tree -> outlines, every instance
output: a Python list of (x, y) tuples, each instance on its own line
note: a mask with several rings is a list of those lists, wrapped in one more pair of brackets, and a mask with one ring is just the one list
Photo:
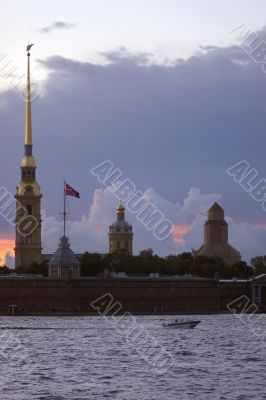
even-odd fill
[(255, 274), (258, 275), (265, 273), (266, 273), (266, 255), (262, 256), (257, 256), (252, 258), (251, 260), (251, 264), (254, 268), (255, 270)]
[(15, 268), (14, 272), (17, 274), (37, 274), (45, 276), (45, 277), (48, 276), (48, 262), (46, 259), (44, 262), (38, 263), (35, 262), (30, 265), (31, 266), (23, 266)]
[(11, 270), (10, 268), (4, 265), (5, 266), (0, 267), (0, 275), (5, 275), (10, 274)]
[(177, 259), (181, 261), (188, 261), (192, 262), (193, 261), (193, 257), (192, 253), (188, 252), (184, 252), (182, 253), (177, 255)]
[(139, 257), (145, 257), (145, 258), (149, 257), (153, 257), (153, 249), (151, 248), (147, 248), (149, 249), (145, 249), (139, 252)]
[(104, 271), (105, 268), (109, 266), (107, 261), (101, 254), (97, 253), (92, 253), (86, 252), (80, 257), (81, 269), (81, 276), (95, 276), (100, 273)]

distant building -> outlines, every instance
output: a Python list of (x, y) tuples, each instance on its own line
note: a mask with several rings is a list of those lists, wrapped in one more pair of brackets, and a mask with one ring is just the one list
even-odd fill
[(48, 265), (48, 274), (49, 278), (54, 279), (78, 279), (80, 276), (80, 264), (76, 256), (71, 249), (68, 238), (64, 235), (60, 240), (58, 248), (54, 255), (51, 258)]
[(125, 207), (121, 204), (116, 208), (117, 215), (117, 219), (114, 223), (109, 226), (109, 253), (127, 253), (132, 255), (133, 241), (133, 234), (132, 227), (129, 223), (125, 221)]
[(208, 211), (208, 217), (205, 223), (204, 228), (204, 244), (198, 251), (194, 251), (194, 255), (198, 256), (215, 257), (219, 257), (224, 260), (225, 264), (232, 265), (237, 262), (241, 261), (241, 256), (239, 252), (231, 246), (228, 242), (228, 225), (224, 218), (224, 211), (220, 205), (216, 201)]

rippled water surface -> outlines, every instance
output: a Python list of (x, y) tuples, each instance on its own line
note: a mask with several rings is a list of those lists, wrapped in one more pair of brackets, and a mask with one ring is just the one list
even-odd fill
[[(100, 317), (2, 317), (0, 321), (1, 353), (1, 376), (0, 399), (5, 400), (41, 399), (45, 400), (84, 399), (125, 399), (130, 400), (145, 399), (153, 400), (176, 399), (266, 399), (266, 348), (262, 340), (251, 332), (250, 328), (233, 315), (199, 316), (202, 322), (194, 330), (180, 331), (162, 327), (161, 323), (174, 319), (168, 316), (140, 316), (136, 317), (138, 323), (158, 341), (158, 345), (173, 356), (173, 364), (168, 372), (157, 371), (150, 362), (145, 361), (141, 355), (141, 349), (126, 339), (122, 330), (118, 332), (114, 325), (119, 319), (107, 319)], [(266, 331), (266, 316), (258, 324)]]

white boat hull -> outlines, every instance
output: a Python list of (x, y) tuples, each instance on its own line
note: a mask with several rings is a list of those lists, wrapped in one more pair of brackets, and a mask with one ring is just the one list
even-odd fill
[(192, 329), (198, 325), (201, 321), (186, 321), (182, 322), (178, 322), (166, 323), (162, 325), (165, 327), (166, 327), (178, 329)]

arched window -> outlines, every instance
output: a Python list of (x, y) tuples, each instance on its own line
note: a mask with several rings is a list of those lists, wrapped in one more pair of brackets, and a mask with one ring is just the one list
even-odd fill
[(32, 186), (27, 186), (26, 189), (26, 194), (32, 194), (33, 192)]
[(26, 208), (28, 212), (29, 215), (32, 215), (32, 204), (31, 206), (30, 204), (26, 206)]
[(30, 235), (26, 237), (26, 243), (28, 244), (32, 244), (32, 236)]

